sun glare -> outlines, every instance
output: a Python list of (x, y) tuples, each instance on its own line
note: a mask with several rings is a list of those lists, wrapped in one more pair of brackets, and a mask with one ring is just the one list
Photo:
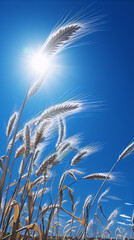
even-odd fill
[(32, 51), (33, 52), (29, 54), (28, 59), (28, 66), (29, 70), (33, 72), (33, 73), (42, 74), (40, 75), (47, 73), (48, 73), (52, 70), (54, 63), (53, 59), (46, 55), (41, 53), (40, 51), (36, 52)]
[(61, 58), (60, 58), (57, 56), (50, 56), (41, 52), (40, 48), (33, 48), (25, 47), (23, 50), (24, 55), (22, 64), (24, 67), (24, 71), (26, 70), (28, 76), (36, 81), (39, 77), (45, 77), (45, 82), (47, 79), (52, 80), (54, 76), (55, 78), (60, 75), (63, 69), (63, 58), (62, 61), (62, 65), (61, 62)]
[(47, 72), (51, 69), (52, 65), (51, 67), (51, 61), (49, 57), (39, 52), (35, 53), (34, 53), (31, 55), (29, 63), (32, 71), (42, 74)]

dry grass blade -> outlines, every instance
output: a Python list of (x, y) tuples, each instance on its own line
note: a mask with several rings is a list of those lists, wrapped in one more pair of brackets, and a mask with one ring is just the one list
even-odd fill
[(16, 184), (18, 183), (16, 181), (12, 183), (6, 187), (6, 190), (11, 187), (15, 185)]
[(69, 197), (71, 201), (72, 205), (72, 213), (73, 211), (74, 203), (74, 199), (73, 192), (71, 188), (68, 188), (69, 193)]
[(132, 218), (132, 230), (134, 233), (134, 213), (133, 211)]
[(17, 120), (18, 114), (16, 111), (10, 118), (8, 122), (7, 129), (6, 130), (6, 134), (8, 138), (9, 139), (15, 126)]
[(103, 206), (99, 205), (100, 210), (102, 215), (107, 219), (107, 218), (103, 212), (102, 207)]
[[(26, 229), (29, 230), (27, 229), (31, 229), (33, 231), (37, 231), (39, 235), (39, 240), (42, 240), (41, 232), (40, 231), (37, 223), (33, 223), (33, 224), (28, 225), (24, 227), (20, 228), (17, 230), (16, 229), (16, 233), (17, 233)], [(4, 237), (2, 237), (2, 240), (6, 239), (12, 235), (13, 234), (10, 234)]]
[(74, 174), (72, 170), (70, 169), (68, 172), (69, 175), (76, 181), (77, 181), (77, 179)]
[(1, 170), (3, 167), (3, 163), (2, 158), (3, 158), (5, 157), (1, 157), (0, 160), (0, 166)]
[(9, 209), (12, 208), (13, 208), (13, 204), (11, 204), (12, 202), (12, 196), (6, 205), (4, 211), (3, 218), (3, 222), (4, 222), (6, 217), (9, 212)]
[(13, 224), (12, 233), (13, 233), (17, 230), (18, 226), (18, 222), (19, 212), (19, 205), (17, 201), (15, 199), (14, 201), (14, 211)]
[(61, 207), (63, 196), (63, 192), (61, 188), (60, 192), (60, 196), (59, 205)]
[(86, 224), (85, 220), (83, 218), (83, 220), (75, 216), (66, 210), (61, 207), (61, 211), (62, 210), (71, 216), (71, 217), (75, 219), (81, 224), (85, 226)]
[(51, 221), (53, 216), (53, 211), (55, 210), (52, 210), (50, 214), (47, 222), (47, 226), (45, 235), (45, 239), (47, 239), (49, 230), (50, 228)]
[(96, 213), (95, 215), (96, 219), (103, 225), (104, 228), (104, 225), (102, 221), (100, 219)]
[(27, 190), (28, 192), (28, 203), (29, 217), (29, 223), (31, 223), (33, 210), (34, 206), (32, 195), (32, 186), (30, 180), (28, 180)]

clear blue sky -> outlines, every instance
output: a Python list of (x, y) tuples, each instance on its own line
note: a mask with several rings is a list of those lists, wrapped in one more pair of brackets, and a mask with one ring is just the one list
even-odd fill
[[(98, 143), (102, 146), (102, 150), (78, 163), (78, 168), (84, 170), (86, 174), (97, 172), (106, 172), (109, 170), (120, 154), (133, 138), (134, 132), (134, 30), (134, 1), (130, 0), (104, 0), (92, 1), (86, 0), (36, 1), (32, 0), (28, 1), (12, 0), (8, 1), (4, 0), (0, 1), (0, 30), (1, 34), (0, 43), (0, 79), (1, 83), (0, 92), (0, 101), (1, 105), (0, 120), (0, 154), (3, 154), (5, 141), (6, 143), (5, 131), (8, 119), (13, 112), (19, 109), (29, 82), (34, 75), (28, 73), (25, 63), (26, 49), (35, 48), (41, 46), (50, 32), (62, 15), (67, 15), (69, 11), (71, 16), (76, 13), (82, 8), (87, 8), (91, 3), (95, 3), (85, 12), (92, 10), (98, 15), (104, 15), (103, 31), (99, 31), (90, 35), (81, 41), (89, 44), (67, 50), (58, 56), (58, 62), (61, 66), (51, 80), (47, 82), (40, 92), (32, 98), (26, 108), (23, 117), (23, 121), (28, 119), (44, 107), (56, 102), (60, 97), (67, 98), (82, 94), (88, 100), (100, 101), (102, 105), (98, 110), (85, 112), (77, 115), (73, 118), (67, 120), (67, 128), (68, 136), (82, 132), (83, 140), (80, 146), (84, 146), (90, 143)], [(109, 199), (109, 201), (103, 203), (107, 217), (117, 207), (120, 214), (132, 215), (133, 206), (125, 206), (125, 202), (134, 203), (134, 155), (130, 155), (116, 166), (115, 172), (117, 179), (113, 184), (106, 183), (103, 190), (110, 186), (110, 196), (115, 196), (119, 200)], [(75, 201), (79, 198), (80, 201), (79, 208), (80, 210), (85, 198), (90, 194), (95, 195), (101, 182), (86, 181), (77, 184), (73, 187), (74, 191)], [(67, 165), (65, 160), (63, 164), (59, 166), (65, 171)], [(58, 182), (61, 171), (57, 170), (56, 182)], [(122, 218), (118, 216), (116, 221), (126, 221)], [(72, 95), (65, 95), (70, 91)], [(113, 232), (117, 225), (112, 227)], [(130, 231), (130, 227), (124, 227)], [(17, 171), (17, 165), (15, 171)]]

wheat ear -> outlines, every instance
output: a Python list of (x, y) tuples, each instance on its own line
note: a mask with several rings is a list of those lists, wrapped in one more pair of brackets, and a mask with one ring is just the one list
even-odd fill
[(10, 118), (8, 122), (7, 129), (6, 130), (6, 134), (8, 138), (9, 139), (12, 133), (15, 126), (17, 120), (18, 114), (16, 111)]
[(76, 37), (77, 35), (77, 33), (81, 28), (80, 24), (72, 24), (67, 26), (59, 28), (57, 31), (50, 35), (42, 48), (42, 53), (49, 55), (56, 54), (64, 48), (62, 47), (66, 47), (64, 46), (70, 43), (69, 42), (71, 43), (71, 41), (68, 41), (72, 39), (73, 41), (72, 37)]
[(91, 147), (86, 147), (81, 150), (80, 152), (75, 155), (71, 162), (71, 166), (75, 166), (81, 159), (94, 153), (94, 151), (95, 153), (98, 148), (93, 146), (89, 146)]
[(24, 128), (24, 139), (25, 153), (25, 157), (28, 157), (28, 155), (30, 151), (30, 146), (31, 138), (30, 133), (30, 129), (27, 123)]
[(115, 219), (116, 215), (117, 217), (118, 211), (116, 208), (110, 215), (108, 218), (109, 223), (114, 217)]
[(61, 116), (59, 119), (59, 135), (56, 145), (57, 150), (58, 148), (58, 146), (64, 141), (66, 134), (66, 126), (65, 121)]
[(38, 176), (42, 174), (48, 170), (48, 167), (49, 169), (56, 160), (57, 160), (58, 155), (59, 154), (55, 153), (53, 154), (44, 161), (43, 162), (37, 170), (36, 173), (37, 177)]
[(39, 122), (44, 120), (45, 119), (49, 119), (50, 117), (50, 119), (62, 114), (70, 114), (80, 110), (82, 106), (82, 104), (78, 102), (74, 102), (69, 101), (59, 104), (56, 105), (51, 107), (43, 112), (39, 118)]
[(108, 173), (92, 173), (94, 174), (90, 174), (88, 175), (83, 177), (82, 179), (93, 179), (97, 180), (110, 179), (112, 178), (112, 176), (108, 176)]
[(101, 200), (109, 191), (109, 189), (108, 189), (104, 191), (100, 196), (98, 200), (97, 204), (99, 204)]
[(134, 141), (131, 141), (133, 142), (129, 144), (125, 149), (119, 156), (119, 160), (121, 160), (128, 156), (134, 149)]

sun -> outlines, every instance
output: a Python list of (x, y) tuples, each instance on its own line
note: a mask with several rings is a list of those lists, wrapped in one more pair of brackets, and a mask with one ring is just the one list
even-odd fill
[(45, 54), (40, 51), (36, 51), (32, 50), (32, 51), (28, 56), (27, 61), (28, 67), (31, 72), (36, 73), (41, 75), (49, 73), (53, 69), (54, 65), (54, 59), (46, 54)]

